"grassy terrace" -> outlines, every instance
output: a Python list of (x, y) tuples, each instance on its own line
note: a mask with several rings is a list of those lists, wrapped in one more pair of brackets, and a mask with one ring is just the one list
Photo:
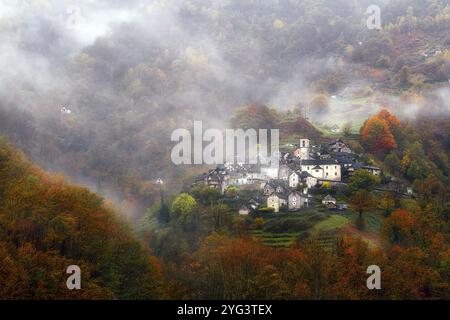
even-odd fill
[(324, 232), (340, 228), (344, 226), (349, 223), (350, 223), (350, 220), (342, 215), (332, 214), (330, 217), (316, 224), (312, 229), (316, 232)]
[[(259, 240), (265, 245), (273, 247), (290, 247), (297, 239), (312, 236), (316, 238), (325, 249), (331, 250), (336, 242), (337, 237), (341, 234), (341, 228), (348, 226), (347, 232), (352, 232), (359, 214), (349, 210), (339, 212), (335, 212), (319, 207), (317, 208), (311, 208), (294, 213), (282, 213), (269, 215), (264, 218), (265, 222), (261, 230), (253, 230), (252, 233), (253, 238)], [(374, 245), (373, 241), (364, 235), (377, 236), (381, 227), (383, 215), (380, 211), (369, 212), (364, 214), (365, 228), (364, 232), (354, 234), (366, 240), (369, 244)]]
[(252, 234), (254, 238), (260, 240), (264, 245), (274, 247), (289, 247), (297, 240), (301, 233), (277, 233), (265, 232), (262, 230), (253, 230)]

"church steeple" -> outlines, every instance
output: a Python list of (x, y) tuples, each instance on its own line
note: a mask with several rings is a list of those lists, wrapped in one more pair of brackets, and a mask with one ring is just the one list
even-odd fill
[(310, 140), (306, 138), (301, 138), (300, 141), (300, 159), (303, 160), (307, 160), (311, 158), (309, 156)]

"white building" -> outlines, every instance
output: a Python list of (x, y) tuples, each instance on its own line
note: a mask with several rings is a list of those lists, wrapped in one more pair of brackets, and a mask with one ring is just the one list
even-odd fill
[(301, 163), (301, 171), (304, 171), (308, 173), (312, 176), (318, 179), (324, 180), (341, 181), (341, 166), (336, 159), (320, 159), (314, 160), (310, 160), (303, 160)]
[(318, 181), (317, 178), (305, 171), (301, 172), (297, 171), (292, 171), (290, 175), (289, 176), (288, 183), (290, 188), (297, 188), (297, 186), (301, 183), (305, 183), (307, 189), (312, 188), (317, 185)]
[(278, 171), (278, 179), (284, 180), (288, 180), (291, 169), (286, 165), (280, 165)]
[(268, 166), (266, 167), (261, 167), (260, 172), (261, 172), (261, 176), (267, 179), (277, 179), (278, 177), (278, 166)]
[(239, 215), (248, 215), (250, 211), (250, 210), (247, 206), (243, 205), (239, 210)]
[(322, 204), (327, 206), (334, 205), (334, 207), (337, 203), (336, 199), (332, 197), (332, 196), (328, 194), (328, 195), (323, 198), (322, 203)]

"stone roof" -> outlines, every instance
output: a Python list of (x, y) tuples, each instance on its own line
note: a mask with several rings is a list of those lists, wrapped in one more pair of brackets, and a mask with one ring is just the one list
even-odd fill
[(289, 190), (285, 190), (285, 191), (281, 193), (273, 192), (267, 197), (273, 196), (277, 196), (277, 197), (282, 199), (287, 200), (289, 195), (292, 192)]
[(323, 199), (323, 201), (335, 201), (337, 200), (330, 195), (328, 193)]
[(337, 160), (335, 159), (310, 159), (308, 160), (302, 160), (301, 163), (303, 165), (318, 165), (335, 164), (339, 164)]
[(305, 171), (302, 171), (300, 174), (300, 178), (305, 178), (312, 177), (314, 178), (311, 174)]
[(329, 145), (333, 145), (339, 143), (344, 143), (342, 139), (341, 138), (337, 138), (339, 139), (336, 139), (330, 142)]
[(287, 187), (288, 189), (288, 184), (286, 180), (278, 179), (272, 179), (268, 181), (267, 184), (269, 184), (271, 187), (276, 188), (279, 186), (280, 186), (286, 189)]
[(294, 190), (294, 191), (289, 192), (288, 196), (292, 195), (290, 194), (295, 194), (302, 198), (307, 198), (305, 195), (298, 191)]

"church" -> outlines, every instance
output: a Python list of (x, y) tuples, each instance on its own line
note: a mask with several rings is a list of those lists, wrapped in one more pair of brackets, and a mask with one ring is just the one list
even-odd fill
[(313, 177), (317, 179), (322, 180), (341, 181), (342, 176), (341, 171), (341, 164), (335, 159), (314, 159), (311, 157), (310, 146), (310, 140), (305, 138), (300, 139), (300, 147), (294, 150), (293, 154), (295, 158), (297, 158), (296, 164), (297, 168), (296, 169), (301, 172), (306, 172)]

